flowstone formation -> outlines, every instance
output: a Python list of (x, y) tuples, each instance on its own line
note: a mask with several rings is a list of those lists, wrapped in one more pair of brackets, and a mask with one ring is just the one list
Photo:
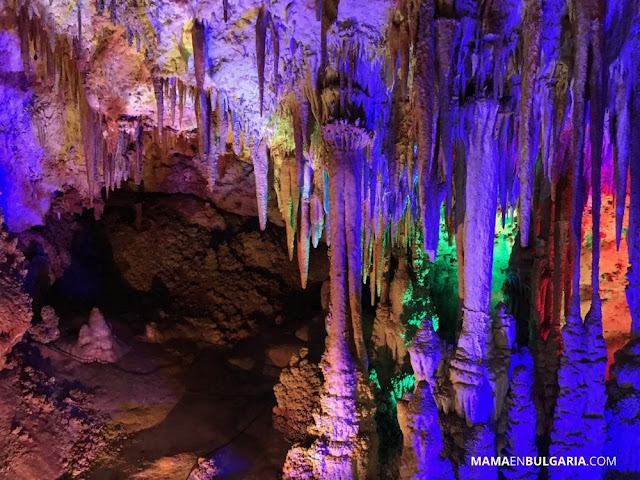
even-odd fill
[[(573, 478), (577, 475), (639, 474), (632, 443), (619, 440), (623, 434), (638, 438), (637, 410), (640, 321), (640, 7), (637, 1), (571, 0), (286, 0), (86, 1), (0, 0), (0, 101), (0, 204), (8, 231), (32, 238), (48, 216), (91, 211), (97, 221), (110, 221), (104, 210), (119, 189), (134, 197), (130, 222), (112, 240), (114, 261), (132, 287), (149, 292), (158, 281), (195, 311), (204, 311), (215, 320), (214, 334), (221, 345), (250, 337), (256, 314), (276, 315), (261, 286), (281, 257), (268, 254), (249, 276), (240, 261), (225, 266), (209, 246), (247, 258), (263, 247), (253, 232), (241, 231), (235, 247), (210, 234), (232, 229), (223, 211), (257, 219), (254, 227), (269, 232), (268, 221), (282, 225), (289, 260), (296, 260), (302, 289), (321, 282), (309, 268), (312, 248), (328, 246), (330, 266), (324, 348), (319, 365), (307, 363), (305, 351), (295, 356), (276, 387), (275, 423), (293, 443), (283, 466), (284, 478)], [(630, 342), (617, 354), (606, 390), (607, 351), (601, 263), (603, 192), (612, 196), (616, 246), (628, 244), (626, 299), (630, 314)], [(2, 229), (3, 313), (0, 317), (0, 364), (31, 322), (30, 299), (23, 292), (22, 256)], [(583, 469), (472, 467), (473, 458), (501, 456), (599, 456), (618, 456), (618, 465)], [(115, 361), (122, 351), (103, 318), (94, 311), (72, 352), (87, 360)], [(192, 245), (171, 234), (175, 224), (162, 223), (168, 214), (189, 218)], [(183, 269), (185, 258), (224, 273), (214, 277), (230, 292), (207, 287), (201, 268)], [(44, 343), (57, 335), (43, 331), (53, 319), (41, 308), (42, 322), (31, 328), (33, 338)], [(183, 199), (175, 212), (158, 201), (143, 203), (143, 195)], [(204, 336), (199, 318), (190, 325), (189, 338)], [(149, 243), (159, 247), (158, 260), (147, 252)], [(508, 225), (516, 225), (514, 239), (503, 234)], [(457, 291), (438, 288), (456, 281)]]

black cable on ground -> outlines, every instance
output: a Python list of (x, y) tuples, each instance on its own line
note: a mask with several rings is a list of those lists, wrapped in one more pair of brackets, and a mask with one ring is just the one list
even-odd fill
[[(228, 440), (205, 454), (202, 458), (209, 459), (213, 457), (217, 453), (221, 450), (230, 445), (238, 438), (243, 434), (261, 417), (269, 405), (264, 405), (255, 416), (239, 431)], [(190, 477), (199, 465), (199, 456), (186, 476), (185, 480), (189, 480)]]
[[(163, 365), (159, 365), (151, 369), (146, 371), (130, 370), (113, 363), (99, 362), (99, 363), (108, 365), (113, 368), (121, 372), (134, 375), (145, 376), (153, 374), (160, 370), (177, 366), (186, 366), (186, 367), (194, 365), (199, 359), (200, 355), (197, 355), (193, 361), (185, 365), (178, 361)], [(45, 344), (32, 340), (32, 342), (45, 347), (58, 353), (78, 363), (87, 364), (86, 360), (71, 353), (63, 349), (53, 345)]]

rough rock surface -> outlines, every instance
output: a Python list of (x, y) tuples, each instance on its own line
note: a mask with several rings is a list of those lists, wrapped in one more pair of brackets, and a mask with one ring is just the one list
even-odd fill
[(440, 426), (438, 409), (433, 398), (432, 390), (427, 382), (423, 380), (417, 383), (416, 390), (407, 400), (398, 403), (398, 419), (403, 432), (404, 444), (400, 470), (400, 479), (428, 478), (436, 480), (446, 480), (454, 477), (453, 468), (450, 460), (446, 455)]
[[(148, 197), (143, 201), (140, 225), (136, 227), (135, 212), (129, 207), (119, 207), (106, 210), (107, 231), (117, 268), (128, 285), (137, 291), (148, 294), (153, 298), (160, 297), (160, 304), (171, 317), (180, 320), (167, 331), (166, 322), (158, 321), (159, 338), (166, 339), (179, 337), (205, 341), (216, 345), (229, 345), (250, 336), (262, 322), (271, 322), (289, 306), (288, 300), (302, 294), (297, 265), (289, 261), (279, 228), (270, 225), (264, 233), (254, 230), (255, 224), (241, 217), (222, 213), (209, 203), (192, 197), (174, 195), (170, 197)], [(325, 253), (317, 249), (311, 257), (312, 268), (307, 289), (314, 293), (327, 275)]]
[(319, 405), (319, 394), (323, 379), (319, 366), (311, 361), (308, 349), (304, 348), (292, 357), (288, 367), (281, 372), (279, 382), (274, 388), (277, 405), (273, 409), (274, 427), (283, 433), (290, 442), (302, 442), (308, 437), (308, 428), (313, 424), (313, 414)]
[[(31, 323), (31, 299), (24, 289), (24, 284), (26, 273), (26, 266), (24, 262), (24, 257), (21, 251), (17, 249), (17, 239), (11, 239), (2, 225), (0, 229), (0, 370), (5, 366), (6, 356), (17, 342), (21, 339)], [(3, 218), (0, 214), (0, 223)]]
[(640, 368), (640, 343), (637, 339), (633, 339), (622, 349), (616, 352), (614, 364), (611, 368), (611, 383), (609, 387), (609, 395), (606, 408), (607, 434), (604, 453), (607, 455), (614, 456), (618, 459), (616, 465), (613, 469), (614, 474), (633, 474), (640, 471), (640, 460), (635, 453), (640, 447), (640, 421), (637, 414), (640, 404), (640, 384), (638, 380), (638, 372)]
[[(602, 337), (601, 322), (598, 336), (594, 335), (594, 330), (589, 325), (593, 320), (587, 319), (584, 323), (574, 309), (567, 319), (567, 323), (563, 329), (564, 350), (560, 363), (558, 374), (559, 393), (557, 398), (549, 451), (550, 455), (559, 456), (582, 455), (586, 457), (602, 455), (605, 436), (605, 424), (604, 413), (606, 397), (604, 393), (604, 386), (606, 367), (606, 351)], [(569, 469), (558, 467), (549, 467), (550, 478), (576, 478), (580, 471), (590, 475), (600, 474), (591, 467)]]
[[(511, 356), (510, 377), (511, 381), (505, 407), (507, 420), (506, 429), (506, 445), (502, 453), (507, 456), (528, 457), (537, 456), (536, 437), (536, 412), (533, 400), (534, 370), (533, 359), (528, 349), (524, 348)], [(516, 466), (518, 467), (504, 467), (500, 470), (505, 479), (538, 479), (538, 467)]]
[(56, 340), (60, 337), (59, 324), (59, 319), (53, 307), (48, 305), (43, 307), (40, 312), (40, 322), (32, 324), (29, 329), (29, 333), (32, 338), (38, 342), (45, 344), (50, 343)]

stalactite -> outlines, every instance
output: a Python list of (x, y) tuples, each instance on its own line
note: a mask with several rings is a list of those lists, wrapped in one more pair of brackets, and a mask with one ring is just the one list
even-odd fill
[(164, 145), (164, 80), (160, 77), (156, 77), (153, 79), (154, 91), (156, 100), (157, 116), (157, 137), (159, 142)]
[(417, 150), (419, 187), (419, 197), (425, 247), (432, 259), (435, 257), (439, 228), (440, 208), (436, 191), (436, 169), (433, 151), (434, 97), (436, 79), (434, 33), (434, 18), (435, 6), (432, 0), (421, 0), (420, 5), (418, 31), (416, 41), (416, 71), (414, 79), (414, 87), (416, 94)]
[(629, 148), (629, 217), (627, 239), (628, 246), (629, 266), (627, 273), (627, 280), (626, 295), (631, 317), (631, 334), (633, 338), (640, 337), (640, 52), (640, 17), (636, 17), (634, 21), (632, 35), (633, 40), (632, 44), (631, 79), (630, 125), (629, 134), (630, 143)]
[(182, 126), (186, 96), (186, 86), (182, 81), (178, 80), (178, 103), (179, 121), (178, 125), (180, 129)]
[(177, 124), (175, 123), (176, 117), (177, 93), (177, 88), (176, 86), (177, 80), (175, 77), (171, 77), (169, 81), (169, 95), (170, 101), (171, 123), (171, 127), (175, 129)]
[(436, 23), (436, 36), (438, 80), (439, 128), (440, 140), (444, 164), (440, 166), (440, 170), (443, 174), (441, 179), (444, 184), (446, 203), (446, 217), (450, 216), (452, 207), (453, 163), (453, 158), (451, 110), (451, 87), (450, 83), (451, 68), (453, 61), (454, 46), (453, 42), (456, 35), (457, 21), (449, 19), (438, 19)]
[(282, 212), (286, 230), (287, 244), (289, 259), (292, 261), (295, 242), (295, 233), (297, 229), (298, 217), (297, 213), (298, 207), (299, 193), (297, 179), (297, 174), (298, 170), (295, 158), (286, 156), (282, 163), (280, 174), (280, 196), (282, 204)]
[[(585, 319), (586, 323), (592, 324), (593, 334), (602, 337), (602, 317), (600, 295), (600, 253), (601, 249), (600, 230), (601, 208), (601, 172), (604, 131), (604, 117), (605, 113), (604, 102), (605, 96), (603, 72), (604, 28), (602, 20), (597, 19), (591, 23), (592, 31), (590, 76), (589, 81), (590, 111), (591, 178), (592, 216), (592, 273), (591, 277), (592, 297), (591, 310)], [(603, 343), (602, 348), (606, 350)]]
[(110, 5), (110, 18), (111, 22), (115, 24), (118, 20), (117, 9), (117, 0), (111, 0)]
[[(573, 259), (572, 260), (571, 297), (571, 309), (579, 313), (580, 292), (579, 288), (581, 239), (581, 226), (583, 210), (583, 184), (582, 177), (584, 158), (586, 105), (586, 80), (588, 73), (588, 58), (590, 27), (590, 18), (588, 18), (588, 9), (578, 8), (576, 12), (576, 49), (574, 70), (575, 74), (572, 93), (573, 103), (571, 140), (572, 152), (574, 156), (573, 193), (570, 229), (571, 233)], [(569, 318), (574, 318), (574, 315), (569, 315)]]
[(304, 163), (302, 175), (303, 179), (300, 197), (300, 216), (299, 229), (297, 237), (297, 247), (298, 263), (301, 279), (302, 288), (306, 288), (307, 282), (309, 264), (311, 227), (310, 222), (310, 197), (312, 178), (313, 173), (308, 161)]
[(266, 46), (266, 38), (269, 19), (270, 15), (263, 4), (259, 9), (256, 24), (256, 56), (258, 76), (260, 113), (262, 115), (263, 111), (264, 97), (264, 81)]
[(143, 171), (142, 167), (143, 163), (143, 141), (144, 129), (140, 118), (137, 123), (136, 134), (136, 164), (134, 170), (134, 182), (136, 185), (140, 185), (142, 181)]
[(82, 6), (81, 1), (77, 1), (77, 24), (78, 28), (77, 47), (77, 56), (79, 57), (82, 50)]
[[(207, 63), (207, 54), (206, 25), (201, 21), (196, 19), (193, 26), (192, 37), (194, 56), (194, 66), (197, 90), (197, 116), (199, 157), (202, 163), (209, 164), (209, 155), (212, 155), (210, 134), (211, 130), (211, 107), (209, 97), (204, 86)], [(215, 176), (213, 170), (210, 168), (210, 175), (209, 186), (212, 187)]]
[(618, 71), (614, 77), (614, 81), (622, 82), (615, 85), (616, 121), (616, 229), (620, 228), (624, 206), (624, 192), (626, 192), (627, 158), (629, 171), (629, 218), (627, 238), (628, 246), (629, 264), (627, 275), (626, 295), (631, 317), (630, 340), (624, 347), (615, 354), (615, 361), (610, 370), (609, 395), (606, 414), (608, 435), (606, 440), (604, 454), (616, 457), (616, 464), (611, 473), (611, 478), (625, 474), (633, 477), (640, 469), (640, 458), (637, 454), (640, 444), (640, 425), (638, 421), (638, 399), (640, 395), (640, 385), (638, 373), (640, 369), (640, 154), (640, 37), (640, 16), (636, 15), (631, 26), (628, 57), (629, 65), (628, 79)]
[(271, 33), (274, 67), (274, 75), (277, 81), (278, 76), (280, 56), (280, 38), (277, 26), (273, 17), (274, 16), (270, 16), (269, 21), (269, 25)]
[(619, 250), (622, 232), (627, 192), (627, 178), (629, 166), (629, 146), (630, 138), (629, 111), (629, 99), (630, 95), (626, 72), (624, 72), (624, 64), (621, 62), (615, 65), (614, 73), (611, 77), (611, 82), (614, 90), (613, 95), (613, 101), (615, 114), (614, 119), (614, 131), (615, 137), (614, 160), (615, 200), (616, 216), (616, 245)]
[(311, 196), (310, 203), (310, 207), (311, 235), (312, 247), (317, 248), (324, 229), (324, 225), (325, 221), (324, 216), (324, 212), (321, 198), (315, 191)]
[(258, 217), (261, 231), (266, 228), (267, 218), (267, 209), (269, 188), (268, 181), (269, 159), (266, 145), (264, 141), (257, 138), (257, 143), (252, 149), (252, 157), (256, 187), (256, 195), (258, 207)]
[(534, 169), (537, 153), (532, 134), (532, 123), (533, 119), (532, 112), (533, 96), (535, 87), (536, 75), (538, 69), (541, 31), (541, 0), (527, 0), (525, 5), (524, 34), (524, 43), (525, 61), (523, 66), (520, 113), (520, 187), (519, 210), (519, 224), (521, 244), (524, 248), (528, 245), (529, 239), (530, 221), (534, 175)]

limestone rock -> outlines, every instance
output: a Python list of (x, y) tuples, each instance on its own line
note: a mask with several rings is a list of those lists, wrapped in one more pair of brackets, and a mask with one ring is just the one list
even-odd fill
[(88, 323), (82, 326), (79, 333), (78, 340), (71, 350), (72, 354), (86, 362), (115, 363), (126, 351), (125, 345), (118, 340), (112, 332), (110, 326), (105, 319), (99, 309), (95, 308), (91, 310)]
[[(31, 323), (31, 298), (23, 290), (24, 281), (26, 273), (23, 254), (17, 249), (17, 239), (10, 239), (2, 224), (0, 228), (0, 370), (4, 367), (7, 355), (16, 343), (20, 341)], [(3, 218), (0, 214), (0, 223)]]
[(308, 435), (307, 431), (313, 420), (313, 413), (319, 404), (319, 394), (322, 383), (322, 374), (318, 365), (312, 362), (307, 348), (303, 348), (297, 353), (292, 356), (288, 367), (284, 368), (280, 374), (279, 382), (274, 388), (277, 405), (273, 409), (273, 415), (274, 427), (285, 435), (290, 442), (303, 441)]
[(41, 320), (40, 322), (32, 325), (29, 330), (31, 337), (38, 342), (45, 344), (50, 343), (56, 340), (60, 337), (60, 333), (58, 326), (59, 319), (53, 307), (48, 305), (43, 307), (42, 308), (40, 314)]

